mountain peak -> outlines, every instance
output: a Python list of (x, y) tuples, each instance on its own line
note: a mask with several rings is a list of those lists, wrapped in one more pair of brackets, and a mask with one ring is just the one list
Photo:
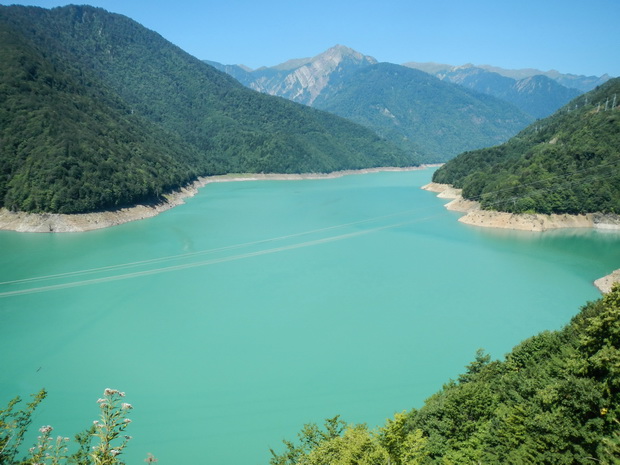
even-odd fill
[(330, 48), (324, 52), (312, 58), (308, 65), (315, 67), (318, 65), (320, 67), (326, 69), (334, 70), (346, 62), (346, 66), (364, 66), (376, 64), (377, 60), (373, 57), (367, 56), (348, 47), (339, 44)]
[(338, 61), (341, 61), (345, 59), (348, 59), (354, 62), (372, 64), (376, 64), (377, 60), (373, 57), (367, 56), (348, 47), (343, 45), (337, 44), (327, 50), (321, 54), (316, 56), (315, 59), (327, 58), (334, 59)]
[[(309, 105), (313, 102), (333, 78), (360, 68), (376, 64), (377, 60), (373, 57), (367, 56), (343, 45), (338, 44), (311, 58), (297, 59), (290, 60), (275, 67), (261, 70), (262, 76), (248, 86), (262, 92), (285, 97), (291, 100)], [(270, 70), (278, 72), (273, 74)]]

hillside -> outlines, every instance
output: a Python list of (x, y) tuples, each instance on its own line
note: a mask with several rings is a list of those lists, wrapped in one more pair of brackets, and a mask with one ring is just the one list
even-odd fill
[(463, 195), (466, 199), (481, 201), (481, 208), (516, 213), (568, 213), (573, 214), (593, 212), (620, 213), (620, 99), (620, 78), (615, 78), (596, 89), (579, 97), (552, 116), (533, 124), (503, 145), (462, 154), (436, 171), (433, 177), (434, 182), (450, 184), (463, 189)]
[(376, 431), (371, 431), (364, 425), (347, 425), (337, 417), (327, 420), (323, 428), (309, 424), (299, 433), (299, 441), (285, 441), (284, 452), (273, 452), (272, 465), (318, 464), (369, 464), (380, 463), (429, 465), (436, 464), (514, 464), (565, 465), (598, 463), (615, 464), (620, 458), (619, 408), (620, 394), (620, 286), (613, 291), (598, 301), (588, 303), (566, 327), (559, 331), (542, 333), (524, 341), (512, 350), (503, 361), (493, 361), (481, 350), (457, 380), (449, 381), (420, 408), (397, 414)]
[[(446, 65), (438, 65), (419, 63), (408, 63), (406, 66), (427, 72), (445, 81), (454, 83), (475, 91), (490, 95), (511, 103), (524, 112), (536, 118), (543, 118), (550, 115), (574, 98), (580, 95), (582, 91), (567, 87), (556, 80), (541, 73), (537, 74), (525, 75), (518, 79), (480, 67), (469, 65), (454, 67)], [(585, 81), (582, 85), (586, 85)]]
[(480, 94), (440, 80), (423, 72), (387, 63), (379, 63), (349, 73), (327, 89), (315, 101), (313, 106), (344, 117), (373, 129), (382, 136), (399, 144), (403, 149), (419, 147), (432, 161), (445, 161), (464, 151), (498, 144), (508, 139), (532, 120), (510, 105), (494, 98)]
[(1, 6), (0, 26), (3, 36), (0, 65), (2, 144), (0, 148), (0, 206), (23, 211), (76, 213), (154, 200), (164, 191), (181, 186), (198, 176), (236, 172), (322, 172), (383, 166), (412, 166), (419, 161), (378, 137), (374, 132), (336, 116), (249, 90), (225, 74), (191, 56), (131, 19), (91, 7), (68, 6), (49, 10), (31, 7)]
[(505, 141), (534, 119), (511, 104), (476, 92), (472, 92), (408, 68), (386, 63), (379, 63), (373, 58), (339, 45), (311, 58), (291, 60), (278, 66), (251, 71), (241, 67), (210, 63), (233, 76), (246, 86), (268, 94), (280, 96), (333, 113), (365, 126), (394, 143), (407, 152), (419, 154), (425, 163), (445, 161), (464, 151), (496, 144)]

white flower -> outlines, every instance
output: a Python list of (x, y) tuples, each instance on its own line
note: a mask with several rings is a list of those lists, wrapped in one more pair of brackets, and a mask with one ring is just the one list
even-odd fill
[(127, 403), (123, 403), (121, 406), (121, 409), (126, 410), (131, 409), (133, 408), (131, 404)]

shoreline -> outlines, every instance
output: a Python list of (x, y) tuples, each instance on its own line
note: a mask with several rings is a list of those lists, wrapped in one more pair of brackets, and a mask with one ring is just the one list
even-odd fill
[(411, 171), (424, 169), (439, 165), (419, 165), (421, 166), (399, 168), (394, 167), (371, 168), (356, 170), (345, 170), (326, 173), (282, 174), (271, 173), (245, 174), (231, 174), (202, 177), (191, 183), (176, 190), (163, 195), (164, 200), (155, 204), (143, 204), (111, 210), (87, 213), (73, 214), (38, 213), (12, 212), (4, 208), (0, 208), (0, 230), (37, 233), (54, 233), (83, 232), (111, 227), (130, 222), (150, 218), (184, 203), (184, 199), (192, 197), (198, 193), (199, 189), (211, 183), (248, 181), (275, 180), (333, 179), (349, 175), (355, 175), (391, 171)]
[(466, 213), (457, 220), (465, 224), (483, 227), (519, 230), (535, 232), (541, 232), (553, 229), (570, 228), (589, 228), (620, 231), (620, 216), (611, 214), (591, 213), (575, 215), (567, 214), (520, 214), (486, 210), (482, 210), (479, 202), (465, 199), (461, 195), (461, 189), (456, 189), (450, 185), (430, 182), (421, 189), (436, 193), (438, 198), (453, 199), (444, 206), (448, 210)]
[[(464, 199), (461, 194), (462, 190), (454, 188), (450, 185), (431, 182), (421, 188), (430, 192), (436, 193), (438, 198), (451, 199), (451, 201), (444, 205), (447, 210), (465, 213), (458, 221), (468, 225), (491, 228), (519, 230), (534, 232), (542, 232), (553, 229), (572, 228), (590, 228), (604, 230), (620, 231), (620, 216), (592, 213), (579, 215), (559, 214), (519, 214), (482, 210), (479, 202)], [(594, 285), (604, 294), (610, 292), (613, 285), (620, 282), (620, 268), (607, 275), (594, 281)]]

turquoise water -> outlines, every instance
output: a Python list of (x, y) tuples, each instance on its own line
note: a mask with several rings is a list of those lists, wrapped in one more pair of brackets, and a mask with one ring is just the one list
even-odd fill
[(140, 464), (150, 451), (164, 464), (200, 463), (240, 465), (267, 464), (270, 447), (280, 451), (282, 438), (294, 438), (303, 424), (340, 414), (347, 421), (378, 425), (398, 411), (422, 406), (423, 400), (461, 372), (480, 346), (498, 359), (523, 339), (543, 330), (563, 327), (585, 302), (599, 297), (591, 282), (620, 266), (620, 234), (580, 230), (534, 233), (476, 228), (456, 222), (460, 215), (443, 209), (444, 201), (418, 188), (430, 181), (432, 170), (370, 174), (327, 180), (242, 182), (210, 184), (187, 203), (154, 218), (99, 231), (55, 235), (0, 232), (0, 351), (3, 369), (0, 379), (0, 403), (47, 388), (49, 396), (34, 418), (33, 427), (51, 423), (57, 433), (68, 436), (90, 425), (98, 416), (97, 399), (106, 387), (123, 390), (134, 407), (129, 433), (134, 437), (125, 457), (128, 463)]

